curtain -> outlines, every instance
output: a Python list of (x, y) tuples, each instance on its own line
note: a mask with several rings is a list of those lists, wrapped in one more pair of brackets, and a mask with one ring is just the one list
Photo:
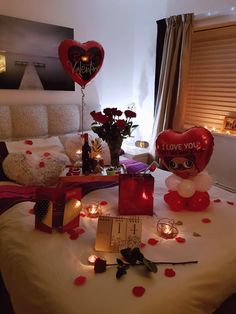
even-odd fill
[[(188, 14), (173, 16), (165, 19), (166, 27), (165, 32), (165, 36), (159, 31), (157, 38), (157, 50), (160, 45), (158, 36), (162, 36), (164, 39), (163, 52), (157, 51), (156, 58), (156, 72), (155, 83), (159, 84), (155, 89), (156, 93), (155, 97), (154, 123), (150, 148), (151, 152), (155, 157), (155, 142), (158, 135), (161, 131), (169, 128), (176, 129), (180, 128), (181, 123), (182, 97), (181, 89), (184, 88), (184, 84), (186, 84), (186, 74), (188, 70), (188, 66), (190, 57), (191, 40), (193, 13)], [(163, 22), (156, 23), (160, 31), (160, 26)], [(158, 68), (158, 63), (161, 66)]]

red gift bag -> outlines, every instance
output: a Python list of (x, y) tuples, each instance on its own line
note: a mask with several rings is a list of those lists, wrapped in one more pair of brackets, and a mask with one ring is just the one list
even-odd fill
[(118, 206), (120, 215), (153, 215), (153, 205), (154, 183), (154, 177), (150, 174), (121, 174), (119, 177), (119, 204)]

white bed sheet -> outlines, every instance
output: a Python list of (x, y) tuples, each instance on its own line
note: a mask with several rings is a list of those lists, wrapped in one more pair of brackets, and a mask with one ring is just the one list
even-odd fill
[[(94, 249), (97, 219), (81, 218), (80, 227), (86, 231), (76, 240), (72, 241), (67, 234), (54, 233), (50, 235), (34, 229), (34, 216), (28, 212), (35, 204), (28, 202), (16, 205), (0, 216), (0, 268), (16, 314), (89, 314), (93, 313), (154, 314), (210, 314), (230, 295), (236, 291), (236, 251), (235, 247), (236, 231), (235, 225), (236, 217), (236, 195), (218, 188), (214, 187), (209, 191), (212, 201), (210, 207), (205, 212), (171, 212), (163, 201), (163, 196), (166, 191), (164, 180), (170, 173), (158, 169), (155, 174), (154, 212), (157, 217), (142, 216), (143, 222), (142, 242), (147, 244), (142, 250), (144, 256), (154, 261), (179, 261), (198, 260), (199, 264), (194, 264), (171, 266), (159, 266), (158, 273), (146, 275), (140, 271), (141, 267), (135, 267), (128, 269), (127, 274), (119, 280), (115, 279), (116, 267), (108, 268), (105, 273), (95, 274), (92, 266), (88, 265), (87, 259), (89, 255), (94, 254)], [(186, 239), (186, 243), (178, 243), (174, 240), (164, 240), (157, 236), (156, 229), (157, 218), (169, 217), (180, 221), (184, 224), (179, 227), (179, 235)], [(107, 189), (94, 191), (84, 197), (83, 203), (87, 203), (90, 199), (109, 202), (104, 211), (105, 214), (117, 215), (118, 195), (118, 186)], [(133, 286), (143, 286), (146, 290), (144, 295), (139, 298), (133, 296), (132, 291)], [(97, 256), (105, 258), (109, 262), (114, 262), (118, 254), (96, 252)], [(87, 279), (85, 284), (80, 287), (73, 284), (74, 278), (84, 275)], [(165, 268), (172, 268), (177, 273), (175, 277), (169, 278), (164, 275)], [(151, 246), (147, 242), (150, 237), (160, 240), (157, 245)], [(202, 223), (202, 218), (212, 219), (210, 224)], [(200, 233), (200, 237), (193, 236), (193, 232)], [(220, 202), (213, 201), (220, 198)]]

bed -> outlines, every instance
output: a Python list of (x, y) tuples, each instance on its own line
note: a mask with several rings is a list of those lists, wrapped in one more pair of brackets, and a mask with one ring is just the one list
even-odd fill
[[(211, 203), (208, 209), (202, 212), (172, 212), (163, 201), (163, 197), (166, 192), (165, 180), (171, 173), (157, 168), (152, 174), (155, 180), (154, 195), (154, 214), (139, 216), (142, 220), (142, 252), (148, 260), (162, 262), (175, 262), (198, 261), (198, 263), (179, 265), (158, 265), (158, 273), (146, 273), (141, 266), (134, 266), (129, 268), (126, 275), (120, 279), (116, 280), (116, 266), (107, 267), (106, 273), (95, 273), (93, 265), (88, 262), (88, 257), (94, 254), (110, 263), (116, 263), (116, 258), (120, 257), (119, 253), (98, 252), (94, 250), (98, 218), (91, 218), (84, 214), (80, 216), (80, 224), (77, 230), (78, 236), (75, 240), (67, 233), (54, 232), (50, 234), (34, 229), (35, 217), (32, 211), (35, 202), (26, 201), (14, 205), (0, 215), (0, 269), (6, 288), (10, 295), (15, 314), (24, 314), (29, 313), (40, 314), (109, 313), (140, 314), (153, 313), (167, 314), (171, 313), (182, 314), (209, 314), (213, 312), (230, 296), (236, 291), (236, 253), (235, 246), (236, 230), (235, 226), (236, 212), (236, 195), (214, 186), (209, 191)], [(103, 214), (107, 216), (118, 216), (118, 185), (103, 189), (97, 189), (83, 196), (82, 202), (85, 206), (93, 200), (104, 203), (102, 208)], [(174, 239), (164, 239), (159, 236), (156, 228), (158, 219), (166, 217), (178, 222), (179, 237), (182, 241)], [(134, 287), (145, 293), (141, 296), (134, 293)]]

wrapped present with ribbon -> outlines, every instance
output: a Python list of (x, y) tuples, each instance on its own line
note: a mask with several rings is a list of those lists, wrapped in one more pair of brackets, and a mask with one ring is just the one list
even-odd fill
[(118, 206), (120, 215), (153, 215), (153, 205), (154, 183), (154, 178), (151, 174), (139, 173), (137, 174), (120, 174), (119, 179), (119, 204)]
[(66, 232), (79, 226), (80, 216), (80, 212), (82, 208), (81, 199), (81, 188), (71, 189), (70, 190), (63, 188), (47, 188), (43, 187), (37, 189), (36, 193), (36, 197), (34, 209), (35, 215), (35, 228), (48, 233), (52, 233), (52, 230), (55, 229), (61, 232)]

